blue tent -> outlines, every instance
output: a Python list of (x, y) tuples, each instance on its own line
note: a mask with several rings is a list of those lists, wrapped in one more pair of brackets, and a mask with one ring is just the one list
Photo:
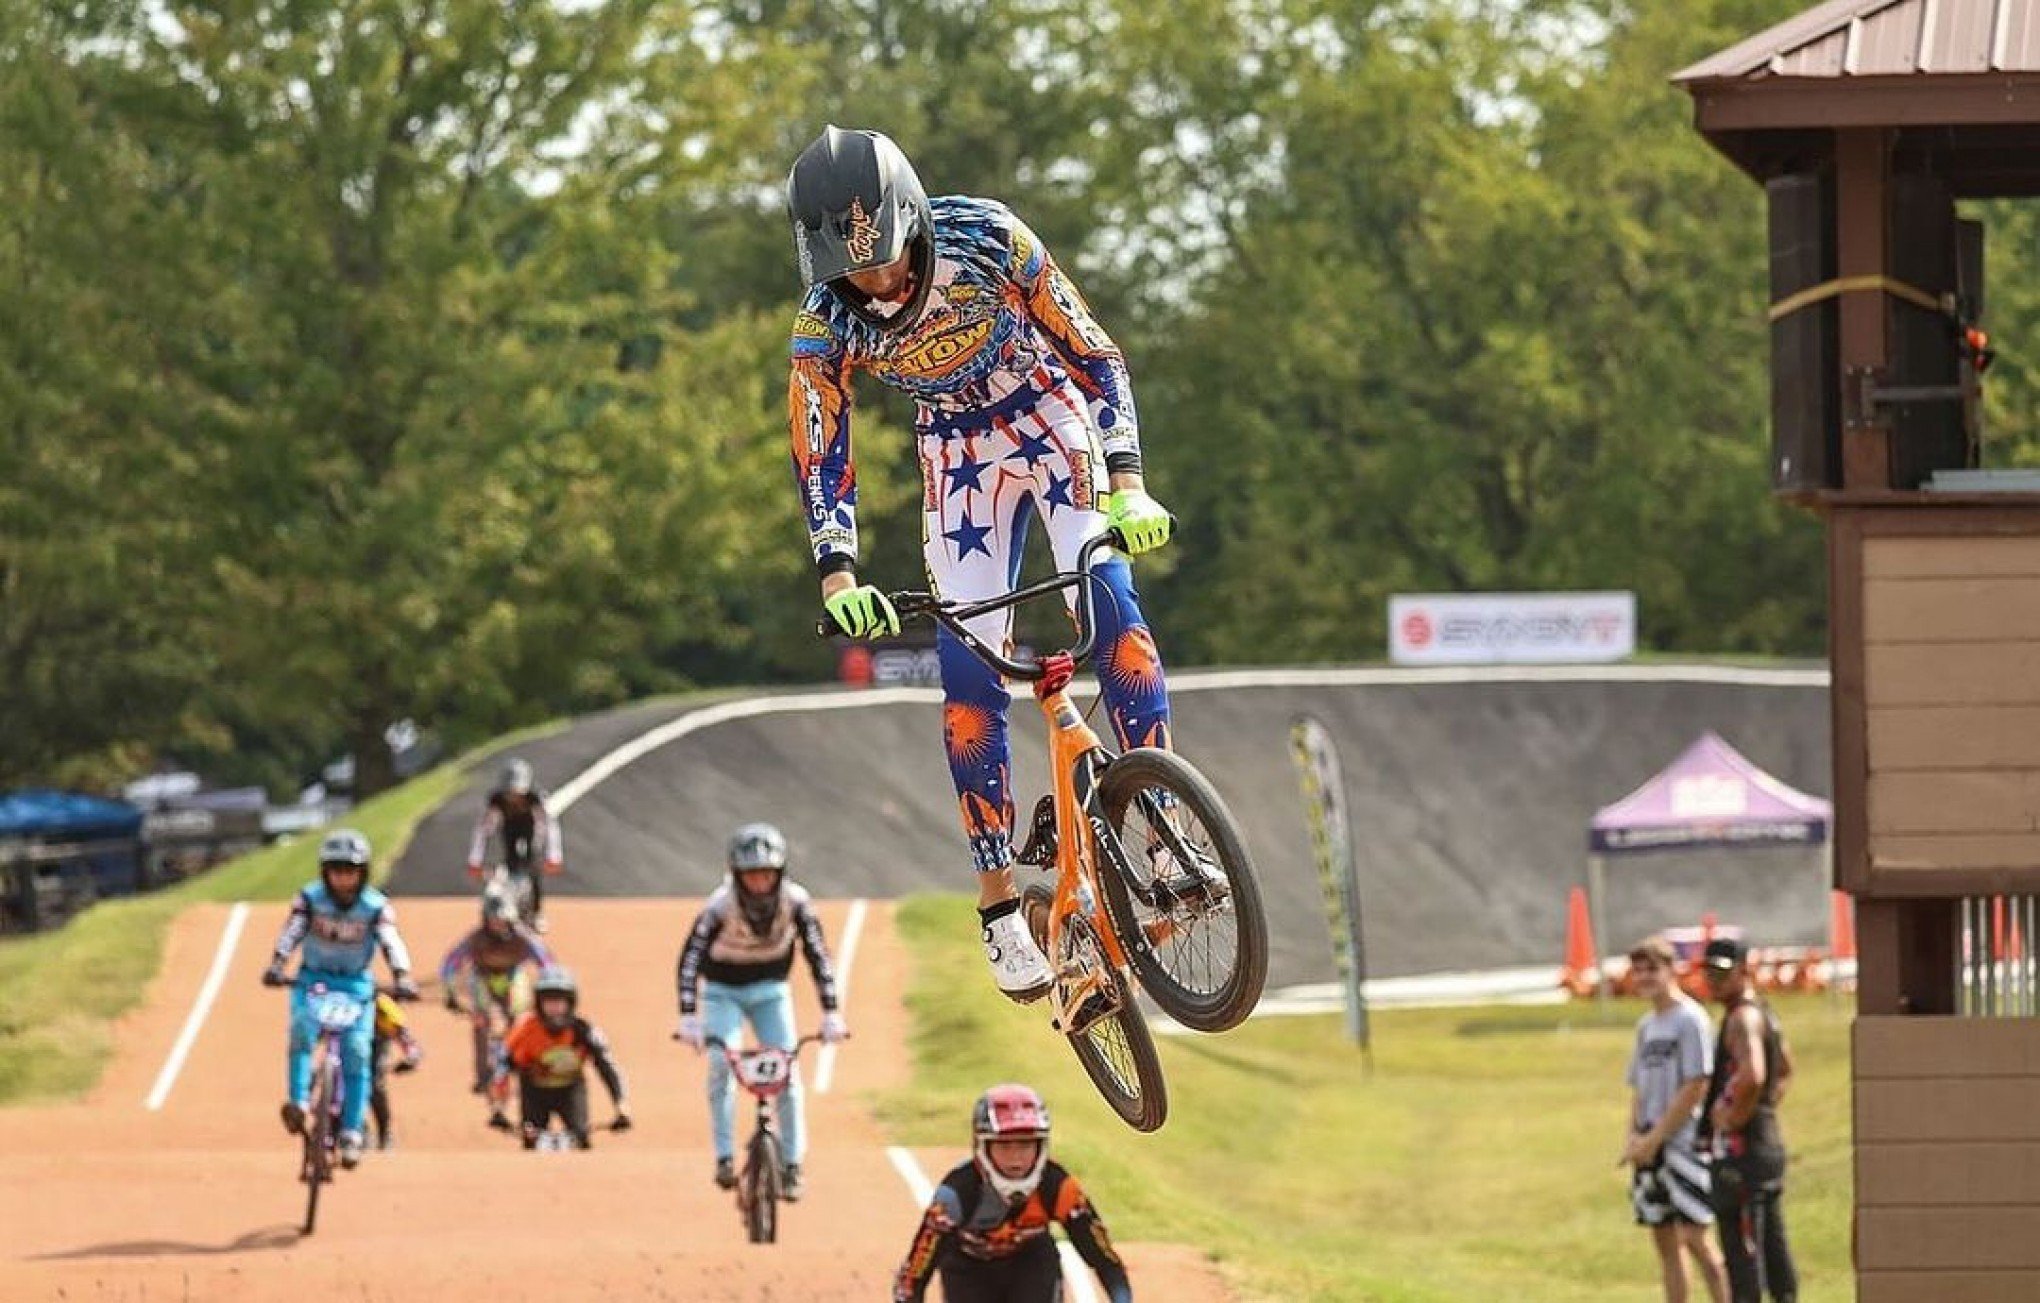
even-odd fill
[(0, 838), (31, 838), (44, 841), (79, 840), (137, 836), (143, 817), (141, 810), (124, 802), (47, 789), (23, 789), (0, 795)]
[[(133, 805), (80, 794), (44, 789), (23, 789), (0, 795), (0, 862), (10, 858), (8, 842), (44, 850), (75, 844), (82, 845), (76, 861), (88, 866), (100, 895), (129, 893), (139, 888), (141, 863), (139, 837), (144, 814)], [(45, 854), (34, 858), (47, 861)]]

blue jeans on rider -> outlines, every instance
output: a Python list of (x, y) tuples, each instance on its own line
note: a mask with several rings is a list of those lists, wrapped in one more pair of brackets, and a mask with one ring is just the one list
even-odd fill
[[(701, 1014), (704, 1033), (736, 1047), (743, 1024), (747, 1018), (759, 1043), (791, 1051), (796, 1043), (793, 1003), (789, 983), (784, 980), (733, 985), (704, 980), (702, 984)], [(711, 1049), (707, 1084), (715, 1152), (717, 1159), (734, 1158), (735, 1084), (723, 1053)], [(801, 1080), (796, 1066), (788, 1089), (775, 1101), (784, 1161), (797, 1164), (803, 1161), (805, 1136)]]
[(312, 1054), (320, 1033), (307, 995), (314, 984), (324, 984), (329, 992), (351, 997), (363, 1006), (361, 1016), (341, 1039), (344, 1089), (340, 1131), (362, 1132), (372, 1086), (375, 978), (370, 973), (341, 973), (304, 970), (299, 973), (293, 986), (287, 1072), (288, 1099), (306, 1103), (311, 1095)]

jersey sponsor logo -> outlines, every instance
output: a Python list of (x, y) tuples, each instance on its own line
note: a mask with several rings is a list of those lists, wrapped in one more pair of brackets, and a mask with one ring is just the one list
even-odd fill
[(792, 333), (792, 351), (795, 357), (818, 357), (827, 355), (834, 347), (834, 337), (826, 321), (814, 313), (803, 311), (797, 316)]
[(946, 376), (956, 371), (979, 350), (990, 337), (997, 318), (987, 317), (981, 320), (966, 323), (956, 329), (939, 332), (924, 340), (913, 343), (891, 359), (891, 370), (929, 378)]
[(358, 944), (368, 936), (368, 923), (365, 919), (320, 914), (313, 917), (311, 928), (312, 935), (319, 940), (339, 944)]
[(853, 259), (860, 263), (866, 262), (874, 256), (880, 232), (877, 224), (866, 212), (859, 197), (853, 196), (850, 211), (850, 229), (846, 241), (846, 246)]
[(1070, 457), (1072, 471), (1071, 490), (1072, 504), (1078, 511), (1088, 511), (1093, 509), (1095, 501), (1093, 478), (1093, 462), (1090, 452), (1083, 450), (1071, 450)]

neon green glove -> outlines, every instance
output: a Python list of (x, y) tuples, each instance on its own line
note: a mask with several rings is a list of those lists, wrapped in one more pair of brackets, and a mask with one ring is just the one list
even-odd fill
[(1142, 489), (1126, 489), (1110, 493), (1107, 514), (1108, 526), (1121, 534), (1128, 555), (1139, 555), (1162, 547), (1171, 537), (1175, 521), (1171, 514)]
[(901, 627), (896, 613), (888, 598), (874, 586), (867, 584), (844, 590), (824, 600), (824, 609), (839, 629), (848, 636), (860, 638), (874, 637), (880, 634), (898, 635)]

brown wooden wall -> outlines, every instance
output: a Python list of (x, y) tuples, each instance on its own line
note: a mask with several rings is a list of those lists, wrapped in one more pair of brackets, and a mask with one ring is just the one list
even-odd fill
[(1859, 1017), (1854, 1028), (1854, 1105), (1858, 1303), (2032, 1303), (2040, 1298), (2040, 1020), (1919, 1017)]
[[(1870, 872), (2033, 868), (2040, 865), (2040, 534), (1872, 535), (1861, 538), (1863, 689), (1866, 728), (1868, 853)], [(1947, 513), (1920, 513), (1948, 524), (1956, 518)]]

